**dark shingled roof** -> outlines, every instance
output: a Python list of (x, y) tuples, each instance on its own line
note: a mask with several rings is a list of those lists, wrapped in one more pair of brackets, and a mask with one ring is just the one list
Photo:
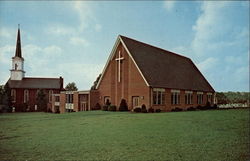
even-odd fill
[(8, 83), (10, 88), (17, 88), (38, 89), (60, 89), (61, 87), (61, 83), (60, 78), (36, 78), (26, 77), (21, 80), (11, 80), (9, 79), (7, 83)]
[(172, 52), (161, 49), (157, 47), (152, 46), (124, 36), (120, 36), (122, 40), (125, 44), (129, 51), (142, 73), (149, 85), (149, 86), (176, 89), (195, 90), (199, 91), (203, 91), (214, 92), (214, 90), (191, 60), (189, 58), (176, 54)]

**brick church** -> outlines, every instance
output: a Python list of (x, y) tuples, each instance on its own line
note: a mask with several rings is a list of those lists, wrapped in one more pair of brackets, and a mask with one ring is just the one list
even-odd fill
[(21, 44), (20, 29), (18, 28), (15, 56), (13, 57), (12, 58), (12, 68), (9, 73), (11, 73), (10, 78), (7, 82), (11, 90), (12, 104), (12, 106), (16, 109), (14, 110), (18, 112), (21, 111), (44, 111), (44, 109), (40, 109), (37, 105), (37, 95), (39, 90), (43, 90), (43, 91), (45, 95), (45, 99), (47, 104), (47, 108), (45, 111), (51, 109), (52, 104), (52, 95), (58, 93), (63, 90), (63, 79), (62, 77), (56, 78), (45, 78), (29, 77), (25, 77), (24, 64), (24, 59), (22, 56)]
[(144, 103), (147, 109), (151, 107), (155, 109), (160, 109), (164, 111), (170, 111), (176, 107), (184, 109), (191, 107), (203, 106), (208, 102), (213, 105), (215, 98), (215, 91), (195, 65), (191, 59), (177, 54), (148, 44), (123, 36), (119, 35), (104, 68), (95, 90), (68, 92), (62, 92), (53, 99), (52, 108), (54, 112), (57, 108), (62, 113), (70, 109), (74, 111), (79, 111), (92, 110), (97, 102), (98, 103), (103, 106), (107, 100), (118, 107), (122, 99), (125, 99), (128, 105), (129, 110), (132, 110), (137, 107), (141, 107)]
[(128, 108), (131, 110), (138, 106), (141, 107), (143, 103), (147, 108), (151, 107), (155, 109), (160, 109), (164, 111), (169, 111), (176, 107), (183, 108), (185, 109), (192, 106), (195, 107), (199, 105), (204, 105), (208, 102), (213, 103), (215, 91), (198, 69), (192, 61), (191, 59), (157, 47), (123, 36), (118, 36), (112, 51), (109, 57), (97, 86), (97, 91), (99, 91), (99, 102), (102, 106), (108, 98), (112, 104), (119, 106), (121, 99), (125, 99), (128, 104)]

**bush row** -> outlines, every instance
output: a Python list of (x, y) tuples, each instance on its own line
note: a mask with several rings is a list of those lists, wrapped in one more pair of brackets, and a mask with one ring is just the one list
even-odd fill
[[(210, 105), (210, 103), (208, 103), (204, 106), (199, 105), (196, 107), (188, 107), (187, 110), (188, 111), (203, 110), (209, 110), (218, 109), (217, 105), (216, 104), (213, 106)], [(183, 109), (178, 107), (175, 108), (170, 111), (176, 112), (181, 111), (183, 111)]]
[[(117, 107), (115, 105), (111, 105), (108, 100), (106, 103), (102, 108), (103, 111), (117, 111)], [(118, 109), (120, 111), (128, 111), (128, 107), (125, 99), (122, 99), (120, 105)]]

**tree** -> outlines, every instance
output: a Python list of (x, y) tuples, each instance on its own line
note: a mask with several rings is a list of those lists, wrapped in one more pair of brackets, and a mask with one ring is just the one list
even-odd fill
[(71, 91), (77, 91), (78, 89), (75, 83), (76, 82), (71, 82), (73, 83), (68, 83), (66, 87), (65, 88), (66, 90)]
[(4, 97), (4, 86), (2, 85), (0, 85), (0, 105), (4, 104), (3, 103)]
[(128, 111), (128, 107), (125, 99), (122, 99), (119, 107), (119, 111)]
[(38, 90), (37, 96), (36, 99), (39, 112), (40, 111), (47, 111), (47, 102), (46, 95), (43, 90), (39, 89), (41, 90)]
[(4, 95), (5, 95), (4, 99), (4, 103), (8, 108), (8, 110), (10, 113), (12, 104), (11, 90), (8, 83), (6, 83), (4, 87)]
[(94, 83), (91, 88), (91, 90), (95, 90), (98, 83), (100, 79), (102, 74), (99, 74), (99, 75), (96, 79)]

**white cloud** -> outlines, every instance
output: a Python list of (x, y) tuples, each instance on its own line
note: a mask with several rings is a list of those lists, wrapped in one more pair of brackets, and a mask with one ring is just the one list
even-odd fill
[(175, 5), (175, 1), (171, 0), (172, 1), (168, 0), (165, 0), (164, 3), (164, 7), (167, 11), (171, 12), (169, 11), (172, 11)]
[(100, 24), (96, 24), (95, 26), (95, 30), (98, 32), (101, 31), (102, 27)]
[(89, 46), (89, 42), (82, 38), (78, 37), (74, 37), (70, 38), (70, 43), (77, 46), (77, 45), (82, 46)]
[(55, 35), (59, 36), (66, 35), (70, 35), (74, 34), (75, 30), (72, 28), (71, 27), (60, 24), (53, 24), (49, 26), (45, 29), (45, 31), (46, 33)]
[(6, 46), (0, 47), (0, 64), (6, 65), (10, 63), (11, 57), (14, 56), (15, 52), (15, 46), (7, 45)]
[(205, 73), (209, 71), (210, 71), (210, 70), (215, 68), (218, 62), (218, 59), (216, 58), (210, 57), (201, 62), (197, 64), (198, 68), (203, 72)]
[(93, 19), (93, 14), (91, 9), (89, 5), (88, 6), (88, 2), (80, 1), (76, 1), (74, 4), (74, 8), (75, 10), (78, 14), (80, 22), (79, 31), (81, 32), (85, 30), (88, 26), (90, 24), (88, 24), (91, 19)]

